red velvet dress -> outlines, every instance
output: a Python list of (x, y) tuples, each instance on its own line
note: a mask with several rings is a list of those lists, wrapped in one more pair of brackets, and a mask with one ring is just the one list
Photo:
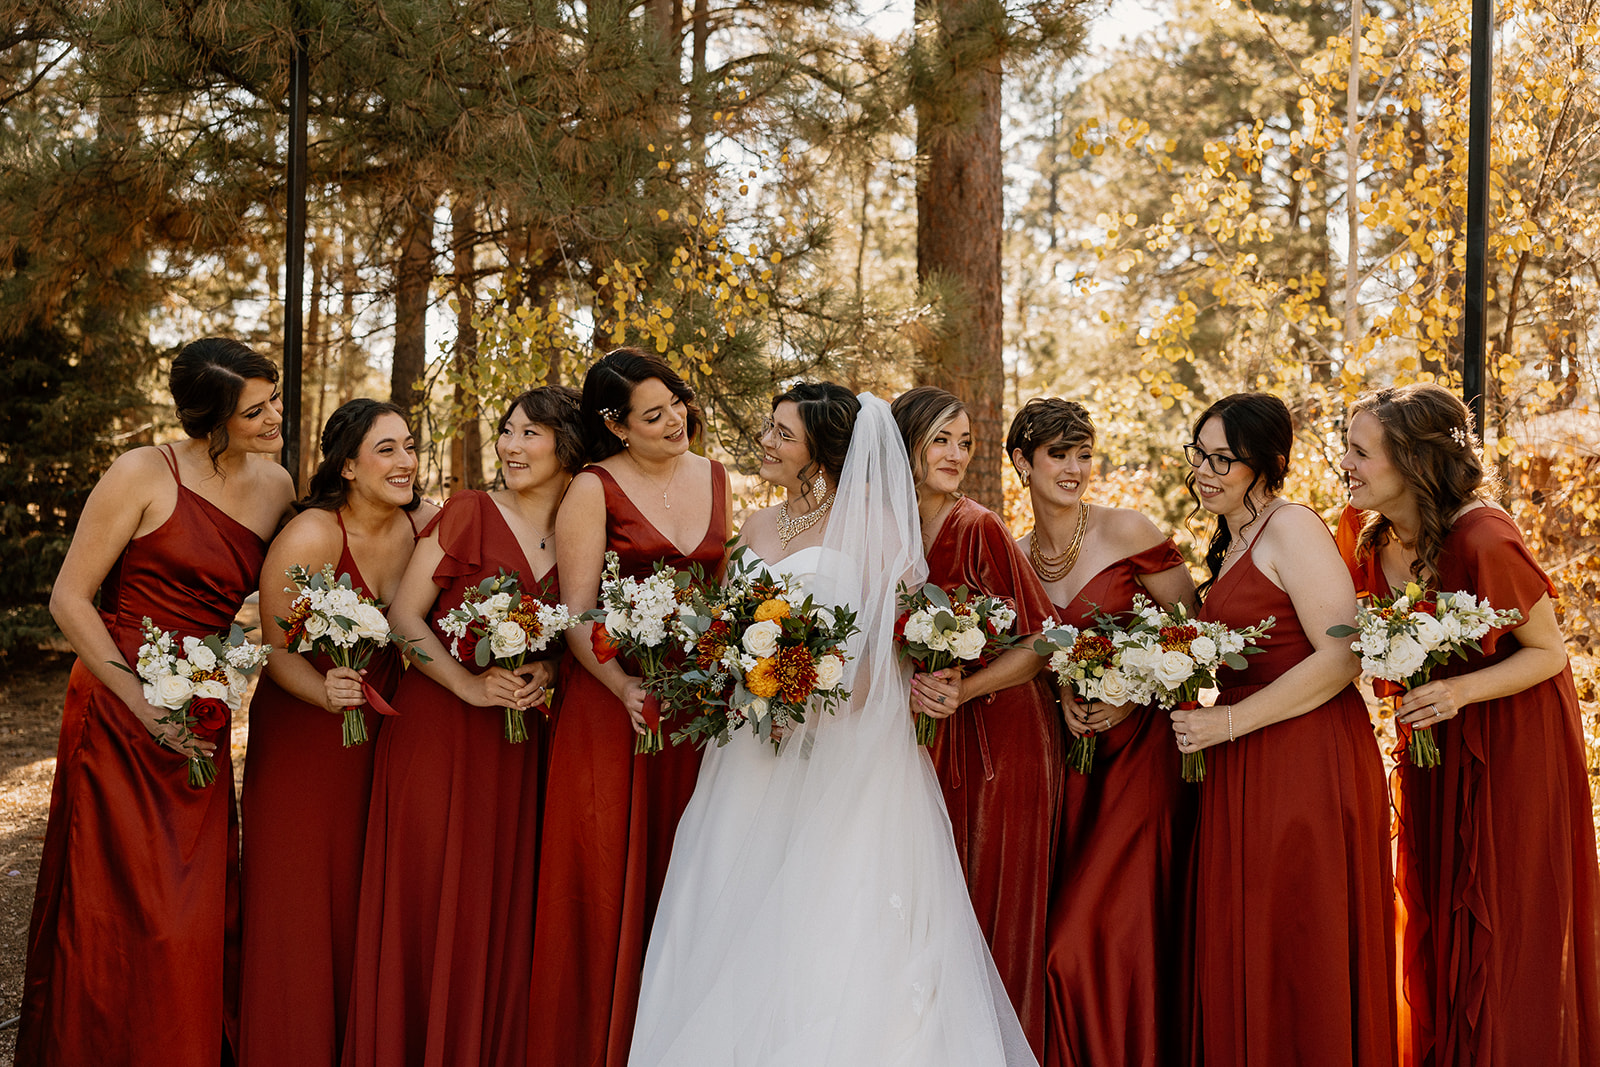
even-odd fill
[[(1318, 708), (1205, 750), (1207, 777), (1199, 786), (1200, 817), (1197, 837), (1193, 1062), (1215, 1067), (1293, 1064), (1297, 1067), (1390, 1065), (1395, 1059), (1393, 904), (1388, 809), (1380, 752), (1364, 703), (1352, 683)], [(1244, 672), (1223, 669), (1218, 704), (1236, 703), (1285, 673), (1313, 651), (1288, 595), (1256, 570), (1250, 548), (1209, 590), (1200, 617), (1241, 628), (1275, 615), (1275, 624)]]
[[(505, 741), (502, 710), (468, 705), (421, 671), (406, 670), (392, 702), (396, 712), (378, 734), (358, 915), (353, 979), (342, 1062), (348, 1067), (403, 1065), (458, 1067), (522, 1064), (527, 1033), (526, 994), (531, 959), (542, 758), (547, 733), (542, 713), (526, 715), (529, 739), (517, 745)], [(439, 619), (461, 603), (464, 591), (504, 569), (522, 574), (524, 590), (551, 603), (560, 597), (553, 571), (536, 581), (511, 528), (488, 493), (467, 490), (453, 495), (420, 536), (436, 531), (444, 556), (433, 574), (440, 591), (428, 620), (437, 636)]]
[[(1196, 791), (1181, 781), (1181, 761), (1165, 710), (1148, 704), (1097, 737), (1092, 774), (1068, 773), (1056, 874), (1047, 927), (1048, 1020), (1045, 1067), (1099, 1067), (1106, 1064), (1152, 1067), (1179, 1063), (1183, 1056), (1189, 968), (1187, 916), (1197, 801)], [(1092, 625), (1095, 609), (1111, 615), (1129, 610), (1136, 594), (1146, 592), (1138, 577), (1183, 565), (1171, 540), (1111, 564), (1090, 579), (1069, 605), (1056, 610), (1063, 624)]]
[[(639, 994), (643, 961), (677, 826), (696, 784), (701, 751), (691, 746), (670, 746), (658, 754), (633, 755), (635, 737), (628, 714), (607, 688), (585, 670), (574, 667), (561, 694), (552, 746), (537, 911), (528, 1054), (529, 1067), (621, 1067), (627, 1060)], [(687, 556), (655, 529), (603, 468), (590, 467), (604, 485), (607, 514), (606, 550), (618, 552), (622, 574), (647, 577), (658, 560), (680, 567), (696, 562), (709, 573), (721, 566), (728, 505), (724, 469), (712, 462), (713, 506), (708, 531)]]
[[(66, 695), (49, 818), (32, 915), (16, 1063), (21, 1066), (111, 1064), (159, 1067), (215, 1066), (236, 1033), (237, 831), (227, 726), (216, 751), (217, 780), (203, 789), (188, 786), (187, 758), (157, 744), (132, 712), (79, 662), (73, 666)], [(180, 483), (174, 512), (158, 529), (130, 541), (102, 584), (100, 613), (128, 665), (136, 663), (143, 617), (184, 637), (226, 632), (244, 600), (257, 586), (266, 545), (256, 534)]]
[[(300, 701), (264, 675), (252, 697), (248, 757), (241, 798), (245, 845), (242, 855), (242, 927), (239, 1060), (243, 1067), (337, 1065), (342, 1048), (352, 968), (364, 844), (380, 718), (370, 707), (364, 713), (370, 738), (365, 745), (343, 747), (341, 716)], [(385, 700), (392, 698), (401, 675), (400, 650), (390, 645), (375, 652), (366, 669), (366, 682)], [(355, 590), (366, 593), (368, 587), (351, 555), (347, 535), (335, 573), (350, 575)], [(310, 660), (324, 674), (335, 665), (325, 656)]]
[[(930, 753), (941, 785), (976, 915), (1035, 1055), (1042, 1057), (1046, 1024), (1045, 927), (1066, 776), (1064, 728), (1056, 696), (1043, 672), (1030, 681), (967, 703), (942, 723)], [(972, 592), (1008, 598), (1017, 608), (1016, 634), (1038, 633), (1054, 611), (1037, 575), (996, 514), (967, 497), (958, 499), (928, 551), (929, 582), (950, 590), (963, 584)]]
[[(1570, 1067), (1600, 1063), (1600, 882), (1579, 710), (1570, 665), (1560, 674), (1511, 696), (1466, 706), (1458, 716), (1432, 727), (1443, 763), (1425, 771), (1401, 762), (1394, 774), (1402, 972), (1401, 1057), (1407, 1065), (1512, 1064)], [(1499, 609), (1518, 608), (1526, 617), (1536, 601), (1555, 590), (1525, 546), (1514, 523), (1497, 507), (1468, 510), (1455, 522), (1439, 557), (1438, 589), (1475, 593)], [(1484, 652), (1435, 668), (1434, 679), (1469, 673), (1502, 661), (1518, 648), (1515, 628), (1491, 631), (1480, 643)], [(1387, 595), (1387, 585), (1376, 558), (1361, 566), (1350, 553), (1359, 591)], [(1353, 530), (1360, 513), (1348, 510), (1340, 531)]]

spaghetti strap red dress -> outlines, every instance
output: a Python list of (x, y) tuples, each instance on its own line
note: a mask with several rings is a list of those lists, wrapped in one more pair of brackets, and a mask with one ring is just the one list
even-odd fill
[[(1522, 1064), (1567, 1067), (1600, 1063), (1600, 886), (1582, 726), (1570, 664), (1559, 674), (1511, 696), (1465, 706), (1458, 715), (1432, 728), (1443, 762), (1433, 769), (1418, 769), (1401, 760), (1392, 778), (1397, 824), (1396, 843), (1402, 973), (1401, 1054), (1406, 1065)], [(1526, 617), (1539, 598), (1556, 592), (1508, 516), (1496, 507), (1465, 511), (1455, 522), (1438, 557), (1438, 589), (1471, 592), (1499, 609), (1517, 608)], [(1502, 661), (1519, 648), (1515, 628), (1493, 630), (1481, 641), (1482, 653), (1451, 661), (1432, 672), (1435, 679), (1470, 673)], [(1377, 559), (1356, 563), (1353, 550), (1361, 513), (1350, 508), (1341, 520), (1341, 540), (1362, 594), (1388, 595), (1389, 589)]]
[[(228, 725), (221, 730), (215, 757), (218, 778), (204, 789), (188, 786), (186, 758), (156, 743), (133, 713), (79, 662), (72, 669), (66, 695), (49, 818), (32, 914), (16, 1062), (25, 1066), (98, 1064), (214, 1067), (236, 1034), (237, 841)], [(224, 632), (258, 581), (266, 546), (258, 535), (182, 484), (175, 463), (161, 450), (179, 484), (174, 512), (159, 528), (130, 541), (101, 587), (101, 615), (127, 663), (136, 662), (143, 617), (184, 637)]]
[[(1194, 789), (1181, 782), (1181, 763), (1166, 713), (1153, 704), (1139, 707), (1115, 727), (1097, 736), (1092, 773), (1067, 775), (1061, 833), (1047, 929), (1048, 1016), (1045, 1067), (1098, 1067), (1103, 1064), (1156, 1067), (1182, 1061), (1191, 961), (1186, 920), (1191, 893), (1191, 861), (1198, 802)], [(1138, 578), (1184, 564), (1170, 540), (1109, 565), (1090, 579), (1069, 605), (1056, 608), (1061, 622), (1080, 627), (1092, 624), (1096, 610), (1110, 615), (1130, 610), (1135, 596), (1146, 591)]]
[[(1195, 1007), (1193, 1064), (1367, 1067), (1395, 1062), (1393, 902), (1387, 800), (1379, 747), (1364, 704), (1352, 683), (1320, 707), (1205, 750), (1207, 774), (1199, 789), (1195, 915)], [(1223, 668), (1218, 703), (1235, 703), (1268, 684), (1313, 652), (1288, 594), (1259, 572), (1251, 548), (1209, 590), (1199, 617), (1243, 628), (1272, 615), (1277, 621), (1242, 673)]]
[[(574, 666), (561, 694), (552, 745), (538, 896), (528, 1055), (529, 1067), (620, 1067), (627, 1062), (639, 994), (643, 961), (679, 818), (693, 793), (701, 758), (698, 748), (673, 745), (654, 755), (633, 755), (634, 736), (629, 717), (609, 690), (591, 674)], [(723, 467), (712, 462), (713, 506), (707, 534), (686, 554), (655, 529), (603, 468), (590, 466), (604, 486), (607, 515), (606, 550), (617, 552), (623, 575), (649, 576), (658, 560), (681, 568), (696, 562), (709, 573), (721, 566), (728, 505)]]
[[(1043, 673), (1028, 681), (967, 703), (942, 723), (930, 753), (942, 789), (974, 908), (998, 969), (1036, 1057), (1043, 1054), (1046, 1024), (1045, 929), (1066, 776), (1064, 725), (1055, 695)], [(1039, 579), (996, 514), (964, 496), (955, 503), (927, 554), (928, 581), (948, 590), (964, 584), (970, 591), (1012, 600), (1017, 612), (1015, 634), (1038, 633), (1054, 611)]]
[[(524, 1062), (542, 761), (546, 735), (542, 714), (527, 714), (528, 741), (507, 743), (501, 710), (467, 705), (420, 670), (405, 670), (392, 702), (396, 712), (378, 733), (360, 893), (353, 976), (342, 1063), (347, 1067), (503, 1067)], [(433, 574), (440, 591), (428, 620), (437, 635), (440, 618), (460, 604), (466, 590), (504, 570), (522, 574), (524, 590), (549, 602), (560, 598), (554, 571), (535, 581), (515, 535), (488, 493), (462, 490), (451, 497), (420, 536), (436, 531), (444, 556)]]
[[(241, 859), (242, 925), (239, 1058), (242, 1067), (337, 1065), (342, 1048), (353, 961), (357, 909), (377, 737), (382, 719), (369, 707), (364, 713), (370, 738), (366, 744), (345, 748), (342, 737), (342, 717), (294, 698), (268, 676), (262, 677), (252, 698), (247, 762), (241, 794), (244, 843)], [(386, 701), (393, 697), (403, 668), (398, 648), (389, 645), (374, 654), (365, 672), (366, 683)], [(372, 596), (350, 552), (347, 534), (335, 573), (349, 576), (356, 591)], [(332, 661), (319, 655), (311, 660), (320, 673), (333, 669)]]

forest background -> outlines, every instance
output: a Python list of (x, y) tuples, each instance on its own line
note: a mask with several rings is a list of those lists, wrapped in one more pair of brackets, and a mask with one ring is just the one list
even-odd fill
[[(1223, 0), (930, 0), (879, 9), (841, 0), (0, 0), (0, 671), (57, 638), (44, 604), (84, 497), (113, 454), (176, 432), (162, 385), (170, 355), (190, 338), (223, 333), (281, 352), (289, 58), (298, 38), (311, 63), (302, 486), (324, 416), (353, 395), (390, 396), (415, 413), (432, 496), (493, 478), (492, 424), (508, 398), (534, 382), (577, 382), (595, 351), (630, 342), (661, 352), (695, 387), (708, 414), (707, 449), (748, 471), (770, 393), (799, 375), (892, 393), (918, 381), (945, 384), (973, 404), (978, 448), (968, 487), (1022, 533), (1032, 521), (1000, 447), (1010, 413), (1034, 394), (1082, 399), (1099, 424), (1100, 475), (1092, 499), (1143, 508), (1200, 558), (1179, 449), (1203, 406), (1235, 389), (1272, 389), (1290, 402), (1299, 431), (1290, 493), (1334, 513), (1344, 493), (1337, 469), (1345, 407), (1363, 388), (1432, 378), (1460, 387), (1469, 4), (1462, 0), (1341, 4)], [(1592, 727), (1600, 633), (1600, 0), (1501, 0), (1496, 13), (1485, 448), (1505, 504), (1552, 575)]]

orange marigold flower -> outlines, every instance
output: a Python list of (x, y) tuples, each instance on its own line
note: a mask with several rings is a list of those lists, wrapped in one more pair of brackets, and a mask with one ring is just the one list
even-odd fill
[(801, 703), (815, 689), (817, 674), (810, 654), (803, 646), (782, 649), (778, 654), (776, 675), (783, 699), (788, 703)]
[(778, 693), (780, 686), (777, 657), (767, 657), (758, 661), (755, 667), (746, 673), (745, 680), (746, 689), (753, 695), (768, 700)]
[(775, 598), (764, 600), (756, 609), (753, 618), (756, 623), (777, 619), (786, 618), (791, 615), (791, 607), (786, 601)]

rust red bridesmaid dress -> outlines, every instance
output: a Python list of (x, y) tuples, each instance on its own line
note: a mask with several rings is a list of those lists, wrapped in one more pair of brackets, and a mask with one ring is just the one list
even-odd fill
[[(1069, 771), (1047, 930), (1048, 1022), (1045, 1067), (1097, 1067), (1108, 1064), (1149, 1067), (1176, 1064), (1184, 1057), (1190, 958), (1187, 923), (1193, 841), (1198, 800), (1195, 790), (1181, 781), (1181, 761), (1165, 710), (1148, 704), (1097, 737), (1092, 774)], [(1130, 609), (1135, 595), (1146, 592), (1138, 577), (1184, 564), (1171, 540), (1113, 563), (1093, 576), (1068, 606), (1056, 608), (1059, 621), (1081, 627), (1092, 624), (1096, 610), (1113, 615)]]
[[(1458, 716), (1432, 728), (1443, 762), (1430, 770), (1400, 762), (1394, 774), (1402, 975), (1401, 1054), (1407, 1065), (1522, 1064), (1567, 1067), (1600, 1063), (1600, 878), (1579, 710), (1570, 665), (1562, 673), (1512, 696), (1465, 706)], [(1438, 558), (1438, 590), (1471, 592), (1500, 609), (1517, 608), (1526, 617), (1537, 600), (1556, 591), (1525, 546), (1513, 521), (1497, 507), (1468, 510), (1455, 521)], [(1469, 673), (1502, 661), (1519, 647), (1514, 628), (1491, 631), (1480, 643), (1483, 651), (1436, 668), (1434, 679)], [(1355, 563), (1353, 547), (1361, 513), (1349, 508), (1341, 522), (1341, 538), (1361, 593), (1389, 594), (1378, 560)]]
[[(1043, 673), (1030, 681), (969, 702), (943, 721), (930, 752), (942, 789), (976, 915), (1035, 1056), (1043, 1056), (1046, 1023), (1045, 928), (1066, 777), (1064, 727), (1057, 699)], [(1016, 634), (1038, 633), (1054, 611), (1039, 579), (996, 514), (964, 496), (956, 501), (927, 554), (928, 582), (950, 589), (963, 585), (973, 592), (1007, 598), (1017, 609)]]
[[(364, 712), (370, 739), (364, 745), (343, 747), (342, 717), (294, 698), (268, 676), (263, 676), (252, 699), (247, 763), (241, 794), (244, 845), (241, 858), (242, 922), (239, 1057), (242, 1067), (337, 1065), (342, 1047), (353, 960), (362, 862), (380, 718), (370, 707)], [(367, 666), (365, 680), (386, 702), (393, 697), (402, 672), (399, 650), (391, 646), (378, 650)], [(349, 575), (358, 593), (368, 589), (350, 552), (347, 533), (335, 573)], [(311, 661), (324, 674), (334, 666), (325, 656)]]
[[(420, 670), (405, 670), (392, 702), (396, 711), (377, 736), (343, 1062), (348, 1067), (497, 1067), (524, 1062), (537, 861), (542, 752), (547, 737), (542, 713), (527, 713), (528, 740), (517, 745), (505, 741), (502, 710), (467, 705)], [(440, 591), (428, 621), (438, 636), (438, 620), (461, 603), (464, 591), (503, 570), (521, 573), (524, 590), (549, 601), (559, 598), (554, 571), (536, 580), (509, 525), (488, 493), (467, 490), (453, 495), (421, 535), (436, 531), (444, 555), (433, 576)]]
[[(99, 1064), (215, 1067), (236, 1034), (237, 839), (228, 726), (223, 727), (215, 756), (217, 779), (205, 789), (188, 786), (186, 758), (157, 744), (137, 719), (80, 661), (74, 665), (66, 694), (49, 818), (32, 914), (16, 1062), (21, 1067)], [(258, 535), (182, 484), (173, 459), (162, 450), (179, 488), (173, 513), (159, 528), (131, 540), (101, 586), (101, 615), (128, 665), (136, 662), (143, 617), (184, 637), (224, 632), (258, 581), (266, 546)]]
[[(1194, 1063), (1212, 1065), (1294, 1064), (1301, 1067), (1390, 1065), (1395, 1059), (1393, 903), (1387, 798), (1379, 749), (1365, 705), (1352, 683), (1318, 708), (1205, 750), (1207, 777), (1199, 786), (1200, 812), (1196, 849)], [(1243, 628), (1272, 615), (1277, 621), (1242, 673), (1223, 669), (1218, 704), (1235, 703), (1270, 683), (1313, 652), (1290, 598), (1255, 567), (1250, 547), (1210, 588), (1199, 617)]]
[[(677, 826), (696, 783), (701, 752), (692, 746), (670, 746), (656, 755), (633, 755), (634, 733), (628, 715), (608, 689), (585, 670), (574, 667), (561, 694), (552, 745), (537, 910), (528, 1058), (531, 1067), (620, 1067), (627, 1062), (639, 994), (643, 961)], [(687, 555), (656, 530), (602, 467), (588, 467), (603, 482), (607, 513), (607, 551), (617, 551), (623, 575), (649, 576), (658, 560), (681, 568), (696, 562), (710, 574), (722, 565), (728, 503), (723, 468), (712, 462), (713, 506), (708, 531)]]

